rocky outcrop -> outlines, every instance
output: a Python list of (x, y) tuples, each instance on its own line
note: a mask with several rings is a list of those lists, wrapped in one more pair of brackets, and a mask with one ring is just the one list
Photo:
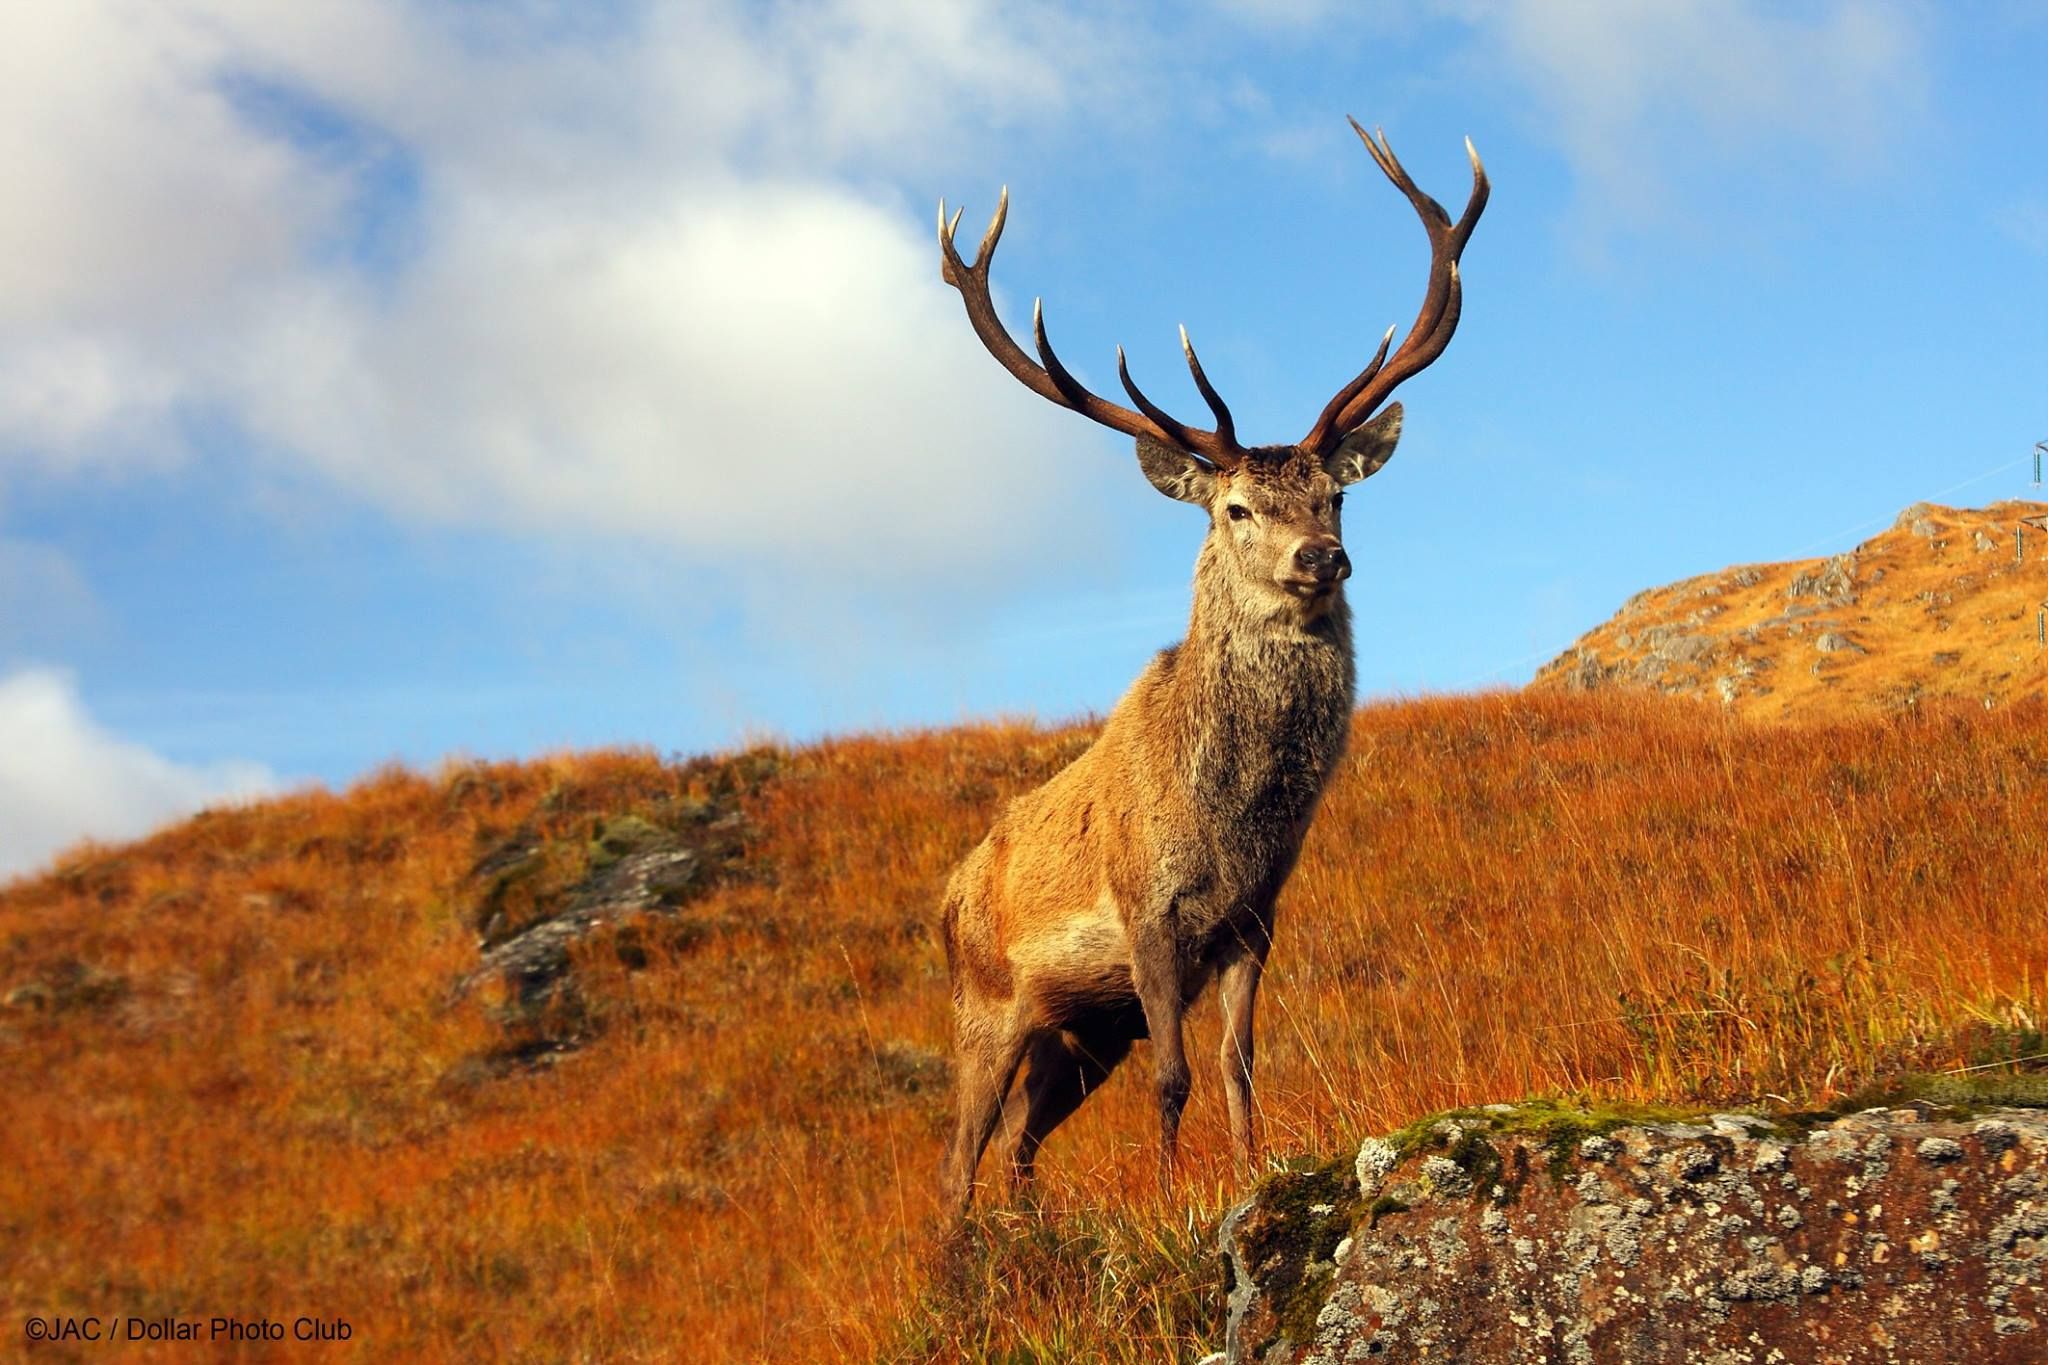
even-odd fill
[(455, 992), (459, 997), (490, 977), (504, 977), (522, 1006), (535, 1007), (559, 990), (570, 967), (572, 946), (600, 929), (643, 914), (669, 914), (707, 888), (727, 853), (688, 843), (684, 836), (631, 817), (598, 827), (587, 873), (531, 920), (511, 926), (492, 899), (543, 865), (547, 849), (537, 842), (518, 841), (486, 857), (472, 876), (490, 882), (484, 900), (480, 965), (457, 981)]
[(773, 775), (780, 763), (773, 751), (757, 750), (721, 760), (696, 760), (681, 775), (697, 779), (705, 794), (655, 801), (643, 812), (624, 812), (591, 822), (584, 836), (557, 831), (551, 838), (529, 824), (497, 840), (472, 866), (464, 888), (479, 937), (480, 962), (452, 983), (451, 1003), (480, 992), (498, 998), (491, 1012), (504, 1031), (504, 1044), (457, 1067), (464, 1078), (550, 1062), (595, 1037), (602, 1023), (574, 969), (584, 945), (603, 939), (611, 955), (630, 971), (644, 965), (653, 950), (686, 950), (712, 929), (689, 909), (718, 884), (749, 873), (743, 857), (750, 830), (739, 803)]
[(1231, 1282), (1228, 1361), (1325, 1365), (1368, 1360), (1491, 1362), (2040, 1362), (2048, 1359), (2048, 1111), (2023, 1107), (1941, 1108), (1923, 1103), (1836, 1116), (1588, 1112), (1539, 1103), (1455, 1112), (1363, 1145), (1355, 1159), (1273, 1177), (1225, 1220), (1222, 1240)]
[(2048, 652), (2041, 645), (2048, 607), (2048, 504), (2016, 501), (1963, 510), (1921, 503), (1904, 510), (1894, 527), (1834, 557), (1742, 566), (1639, 592), (1539, 671), (1532, 686), (1582, 691), (1628, 689), (1712, 698), (1737, 714), (1766, 718), (1831, 715), (1860, 708), (1910, 710), (1924, 698), (1953, 697), (1992, 707), (2048, 695)]

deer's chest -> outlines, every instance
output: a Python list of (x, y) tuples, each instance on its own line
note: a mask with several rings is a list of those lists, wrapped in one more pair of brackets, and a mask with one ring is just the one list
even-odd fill
[(1342, 753), (1348, 729), (1352, 678), (1340, 659), (1311, 656), (1294, 670), (1239, 681), (1226, 678), (1200, 743), (1195, 748), (1187, 774), (1198, 806), (1208, 812), (1216, 835), (1217, 875), (1222, 889), (1240, 894), (1277, 885), (1291, 866), (1325, 786)]

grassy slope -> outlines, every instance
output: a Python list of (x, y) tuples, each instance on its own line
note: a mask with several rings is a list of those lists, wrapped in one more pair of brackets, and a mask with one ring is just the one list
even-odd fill
[[(715, 772), (616, 753), (376, 776), (343, 795), (315, 793), (198, 818), (130, 847), (84, 850), (0, 895), (0, 1070), (12, 1081), (0, 1147), (0, 1321), (36, 1312), (340, 1314), (364, 1358), (565, 1359), (1095, 1358), (1191, 1358), (1219, 1335), (1209, 1229), (1232, 1189), (1218, 1084), (1203, 1065), (1186, 1129), (1188, 1184), (1169, 1208), (1150, 1189), (1151, 1104), (1143, 1053), (1048, 1148), (1045, 1219), (991, 1213), (967, 1252), (940, 1263), (924, 1250), (945, 1108), (946, 989), (930, 923), (942, 879), (1003, 801), (1076, 753), (1087, 733), (1012, 725), (829, 742), (793, 752), (751, 797), (744, 874), (682, 912), (696, 932), (658, 937), (643, 971), (599, 943), (585, 965), (603, 1034), (558, 1066), (493, 1080), (467, 1061), (502, 1042), (486, 1001), (447, 1002), (447, 985), (475, 960), (473, 861), (523, 824), (576, 853), (597, 817), (687, 805)], [(1905, 1065), (1961, 1066), (2040, 1022), (2048, 980), (2040, 911), (2048, 885), (2048, 707), (1927, 704), (1910, 713), (1761, 728), (1682, 697), (1531, 692), (1415, 701), (1362, 710), (1351, 750), (1289, 890), (1261, 1018), (1261, 1110), (1277, 1153), (1328, 1150), (1434, 1109), (1542, 1092), (1622, 1099), (1829, 1098)], [(1214, 1053), (1213, 1004), (1195, 1014), (1195, 1056)]]
[[(1729, 679), (1730, 708), (1753, 719), (1850, 715), (1873, 706), (1898, 708), (1925, 698), (1954, 697), (1993, 704), (2048, 695), (2048, 652), (2037, 644), (2038, 615), (2048, 607), (2048, 503), (2009, 501), (1978, 510), (1919, 504), (1902, 514), (1897, 524), (1840, 559), (1849, 595), (1814, 590), (1799, 582), (1825, 573), (1831, 561), (1816, 559), (1737, 567), (1642, 592), (1540, 672), (1536, 687), (1583, 686), (1588, 654), (1611, 684), (1722, 698), (1721, 679)], [(1856, 648), (1823, 652), (1816, 645), (1828, 633), (1846, 637)]]

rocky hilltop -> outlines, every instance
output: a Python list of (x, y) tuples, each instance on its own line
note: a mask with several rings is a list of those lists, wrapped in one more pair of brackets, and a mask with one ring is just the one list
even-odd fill
[(1743, 714), (1764, 718), (1826, 715), (1848, 710), (1913, 707), (1924, 697), (1959, 696), (1994, 706), (2048, 691), (2048, 650), (2037, 642), (2039, 613), (2048, 606), (2048, 503), (2005, 501), (1978, 510), (1922, 503), (1906, 508), (1892, 528), (1834, 558), (1741, 566), (1644, 591), (1537, 673), (1532, 687), (1588, 690), (1627, 687), (1710, 697)]
[(1228, 1361), (1273, 1365), (1333, 1365), (1350, 1361), (1625, 1362), (2037, 1362), (2048, 1360), (2048, 1112), (2032, 1107), (1919, 1102), (1813, 1115), (1594, 1113), (1540, 1103), (1457, 1111), (1363, 1144), (1355, 1159), (1272, 1177), (1225, 1221), (1223, 1239), (1231, 1284)]

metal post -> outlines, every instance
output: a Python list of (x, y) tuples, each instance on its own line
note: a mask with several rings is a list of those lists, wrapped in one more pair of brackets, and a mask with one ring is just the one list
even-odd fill
[(2048, 453), (2048, 440), (2035, 442), (2033, 453), (2034, 468), (2033, 473), (2033, 484), (2039, 487), (2042, 483), (2043, 456)]

